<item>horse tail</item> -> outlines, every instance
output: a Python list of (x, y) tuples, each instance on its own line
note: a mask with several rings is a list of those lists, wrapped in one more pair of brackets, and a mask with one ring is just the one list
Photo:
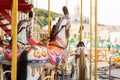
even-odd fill
[(18, 59), (17, 68), (17, 80), (26, 80), (27, 76), (27, 55), (28, 51), (26, 50), (24, 50), (21, 54), (20, 58)]
[(80, 53), (79, 66), (79, 80), (87, 80), (87, 76), (86, 63), (84, 52), (84, 48), (80, 48)]

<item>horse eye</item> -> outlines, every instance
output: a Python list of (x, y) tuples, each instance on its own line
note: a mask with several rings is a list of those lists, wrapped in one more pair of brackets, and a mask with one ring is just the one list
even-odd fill
[(65, 27), (67, 25), (62, 25), (62, 27)]

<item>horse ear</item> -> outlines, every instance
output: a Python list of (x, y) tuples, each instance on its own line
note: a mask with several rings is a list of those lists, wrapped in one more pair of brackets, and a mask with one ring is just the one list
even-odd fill
[(33, 11), (30, 11), (29, 14), (29, 18), (33, 18)]
[(63, 6), (63, 11), (64, 15), (69, 15), (69, 14), (68, 10), (66, 6)]

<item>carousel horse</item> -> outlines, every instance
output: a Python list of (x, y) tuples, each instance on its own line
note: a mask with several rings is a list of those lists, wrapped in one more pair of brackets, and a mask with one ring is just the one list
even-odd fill
[(76, 65), (77, 63), (76, 67), (77, 65), (77, 73), (76, 77), (77, 75), (77, 80), (89, 80), (89, 61), (88, 56), (89, 54), (83, 42), (79, 42), (77, 46), (76, 54), (77, 52), (76, 58), (78, 58), (76, 61)]
[[(0, 40), (0, 61), (1, 75), (1, 79), (3, 80), (4, 75), (7, 79), (7, 80), (11, 80), (11, 75), (10, 74), (11, 70), (11, 66), (12, 54), (11, 55), (12, 51), (11, 47), (12, 48), (11, 40)], [(28, 42), (25, 34), (28, 34), (26, 32), (28, 25), (28, 20), (21, 20), (18, 24), (18, 37), (17, 50), (18, 50), (17, 53), (17, 58), (19, 58), (20, 57), (22, 52), (23, 52), (26, 47), (25, 46)], [(20, 35), (21, 38), (19, 38)]]
[[(69, 13), (67, 7), (64, 6), (63, 8), (64, 16), (60, 18), (59, 19), (57, 23), (53, 26), (50, 36), (50, 40), (48, 46), (44, 46), (40, 44), (33, 45), (29, 46), (26, 50), (24, 50), (20, 57), (18, 61), (18, 71), (17, 71), (18, 73), (17, 80), (38, 80), (40, 78), (41, 74), (41, 73), (45, 72), (42, 69), (42, 67), (51, 69), (55, 69), (55, 67), (59, 65), (62, 59), (62, 57), (65, 53), (64, 52), (66, 49), (68, 44), (67, 41), (68, 43), (69, 34), (70, 24)], [(21, 37), (20, 35), (19, 37)]]
[[(19, 22), (19, 24), (18, 24), (18, 44), (17, 44), (17, 50), (19, 51), (17, 52), (17, 57), (19, 58), (23, 50), (25, 50), (23, 49), (22, 45), (24, 45), (27, 44), (27, 41), (24, 40), (27, 40), (26, 37), (24, 37), (25, 34), (26, 34), (26, 31), (25, 31), (26, 29), (24, 29), (27, 26), (27, 21), (26, 22), (24, 21), (24, 23), (23, 24), (20, 24), (20, 23), (22, 23), (22, 21)], [(12, 44), (11, 44), (11, 41), (8, 42), (8, 41), (6, 42), (6, 40), (1, 40), (0, 45), (1, 45), (1, 48), (3, 53), (1, 54), (0, 61), (4, 60), (6, 58), (6, 60), (11, 61), (12, 60), (12, 55), (11, 52), (12, 52)], [(19, 36), (21, 36), (22, 37), (22, 39), (21, 38), (19, 39)], [(23, 36), (20, 35), (23, 35)], [(19, 24), (20, 24), (20, 25)]]

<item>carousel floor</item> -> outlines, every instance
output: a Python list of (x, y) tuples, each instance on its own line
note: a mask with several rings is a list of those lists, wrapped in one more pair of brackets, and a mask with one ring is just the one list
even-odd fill
[[(111, 66), (106, 62), (100, 62), (102, 63), (98, 63), (98, 67), (97, 71), (98, 73), (97, 72), (98, 78), (98, 80), (120, 80), (120, 68), (116, 68), (115, 66)], [(92, 75), (93, 73), (92, 80), (94, 80), (94, 70), (93, 68)], [(109, 75), (109, 70), (111, 72)]]

